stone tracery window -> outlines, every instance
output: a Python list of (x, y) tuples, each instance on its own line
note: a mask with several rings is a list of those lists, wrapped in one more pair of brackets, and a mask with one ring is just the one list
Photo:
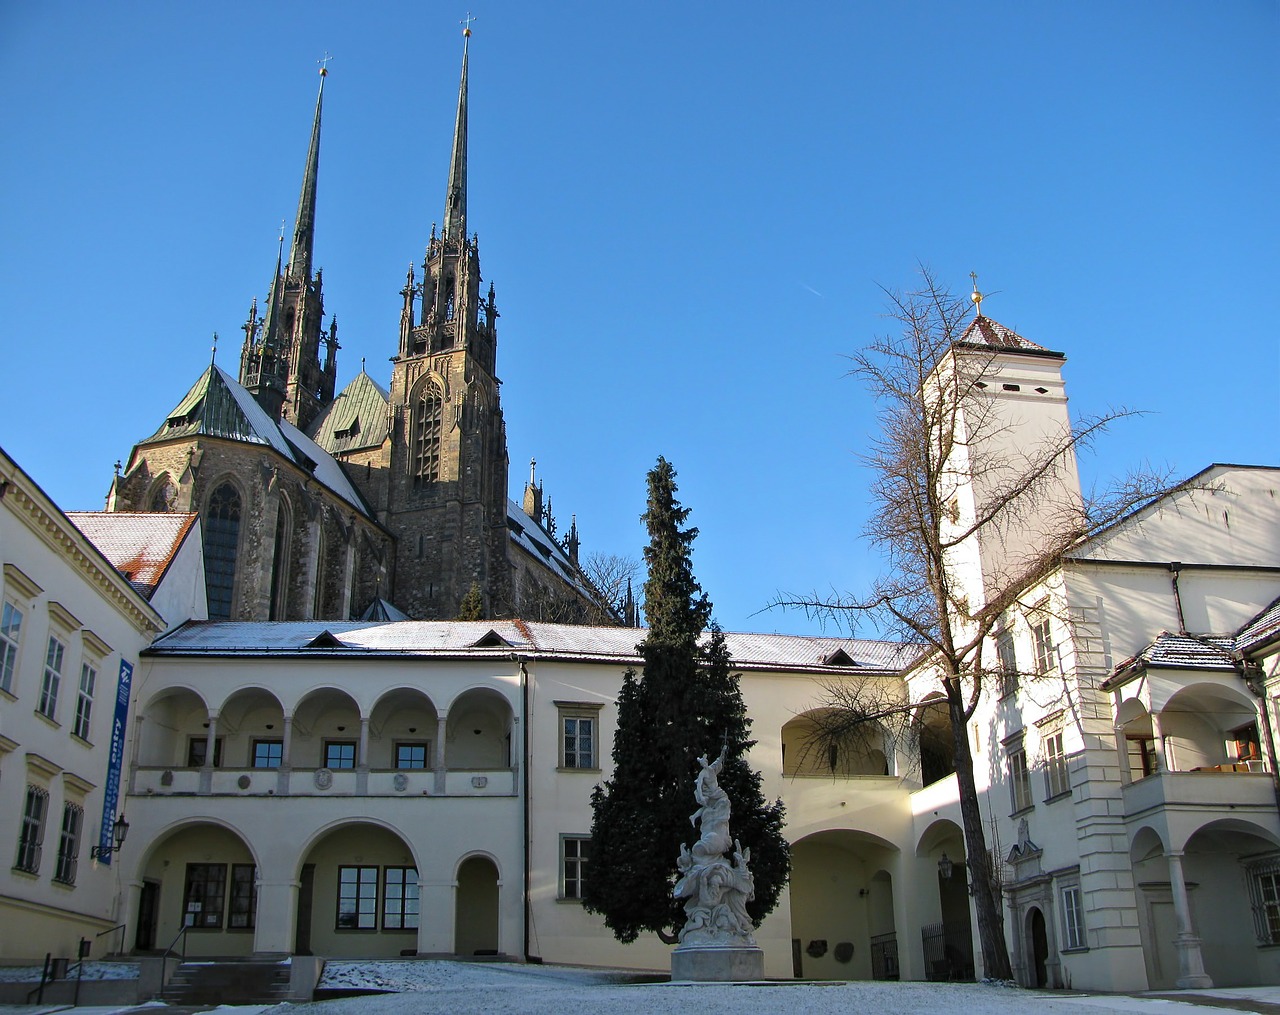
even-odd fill
[(413, 404), (411, 470), (414, 481), (440, 479), (440, 461), (444, 407), (443, 394), (436, 384), (428, 383), (421, 390)]
[(205, 530), (205, 562), (208, 611), (211, 619), (231, 619), (242, 505), (240, 496), (234, 485), (228, 481), (216, 489), (209, 501), (204, 520)]

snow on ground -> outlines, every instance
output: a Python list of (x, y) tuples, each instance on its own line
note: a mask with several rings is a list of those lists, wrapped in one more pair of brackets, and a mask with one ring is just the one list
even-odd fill
[(635, 1015), (691, 1011), (706, 1015), (822, 1015), (866, 1011), (882, 1015), (952, 1015), (982, 1015), (1034, 1011), (1060, 1015), (1086, 1015), (1103, 1012), (1144, 1012), (1150, 1015), (1198, 1015), (1231, 1010), (1152, 998), (1053, 993), (974, 984), (856, 982), (842, 983), (676, 984), (633, 981), (638, 975), (624, 971), (497, 963), (464, 963), (428, 960), (405, 960), (398, 962), (329, 962), (320, 986), (395, 990), (399, 993), (341, 999), (269, 1009), (280, 1015), (397, 1015), (539, 1013), (584, 1012)]
[[(139, 975), (139, 965), (135, 962), (91, 962), (84, 963), (83, 980), (102, 980), (137, 979)], [(42, 965), (33, 966), (0, 966), (0, 982), (24, 982), (39, 983), (42, 976)]]

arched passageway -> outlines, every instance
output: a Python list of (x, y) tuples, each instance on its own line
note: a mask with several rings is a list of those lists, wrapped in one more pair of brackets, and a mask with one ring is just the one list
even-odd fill
[(294, 949), (300, 954), (340, 955), (358, 957), (396, 957), (406, 952), (416, 953), (421, 914), (419, 876), (412, 848), (399, 834), (383, 826), (357, 821), (327, 831), (309, 847), (299, 869), (299, 886)]
[(809, 835), (793, 844), (790, 895), (794, 976), (810, 979), (898, 979), (898, 960), (892, 871), (897, 869), (898, 850), (872, 834), (848, 830), (832, 830)]
[(455, 931), (455, 953), (462, 956), (484, 956), (497, 955), (499, 950), (499, 886), (498, 871), (492, 860), (484, 856), (471, 856), (460, 865), (457, 876)]
[(186, 926), (185, 954), (192, 956), (252, 954), (257, 920), (257, 868), (255, 858), (244, 838), (234, 830), (214, 822), (191, 821), (155, 839), (140, 866), (142, 886), (134, 919), (133, 947), (141, 952), (165, 949)]

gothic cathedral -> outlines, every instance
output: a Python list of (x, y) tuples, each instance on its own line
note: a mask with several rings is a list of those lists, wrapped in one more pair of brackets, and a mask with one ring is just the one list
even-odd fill
[(118, 512), (182, 511), (200, 514), (211, 619), (454, 619), (458, 617), (513, 617), (583, 623), (618, 623), (616, 604), (606, 603), (579, 566), (576, 523), (560, 540), (532, 474), (521, 506), (509, 499), (506, 438), (496, 373), (497, 315), (494, 286), (483, 287), (477, 238), (467, 234), (468, 30), (466, 33), (442, 228), (432, 227), (419, 282), (411, 266), (404, 286), (398, 344), (387, 389), (363, 371), (336, 395), (337, 318), (324, 325), (323, 277), (313, 266), (323, 94), (323, 71), (287, 262), (282, 240), (264, 307), (250, 308), (236, 379), (212, 363), (154, 433), (135, 446), (111, 488), (107, 509)]

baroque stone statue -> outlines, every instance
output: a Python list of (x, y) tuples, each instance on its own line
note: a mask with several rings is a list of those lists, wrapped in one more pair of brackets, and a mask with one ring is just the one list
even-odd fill
[[(675, 898), (684, 899), (686, 923), (679, 936), (680, 948), (756, 948), (752, 924), (745, 907), (754, 896), (754, 880), (749, 868), (750, 852), (730, 837), (729, 822), (731, 807), (727, 794), (719, 785), (718, 777), (723, 768), (726, 752), (723, 748), (718, 758), (710, 763), (705, 755), (698, 759), (702, 767), (695, 784), (695, 798), (699, 807), (689, 820), (701, 832), (692, 849), (682, 844), (678, 867), (681, 875), (674, 889)], [(733, 847), (732, 862), (724, 856)]]

